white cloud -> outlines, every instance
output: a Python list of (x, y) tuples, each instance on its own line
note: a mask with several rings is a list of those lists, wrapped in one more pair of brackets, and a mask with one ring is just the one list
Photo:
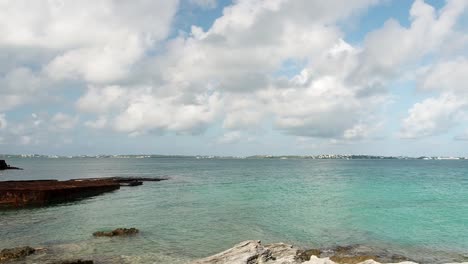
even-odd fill
[(55, 143), (60, 138), (68, 138), (67, 134), (79, 124), (79, 120), (78, 116), (73, 116), (59, 112), (52, 115), (41, 113), (40, 114), (32, 113), (31, 117), (20, 120), (16, 120), (8, 122), (8, 126), (1, 130), (1, 135), (5, 142), (10, 142), (18, 143), (22, 145), (27, 145), (50, 144)]
[(408, 112), (408, 116), (403, 121), (400, 137), (405, 138), (418, 138), (442, 134), (448, 131), (453, 127), (463, 121), (466, 121), (466, 111), (468, 108), (468, 102), (465, 98), (461, 98), (451, 93), (445, 93), (437, 98), (430, 98), (425, 100), (420, 103), (416, 103)]
[(43, 87), (49, 84), (42, 76), (35, 73), (28, 68), (24, 67), (18, 67), (9, 70), (4, 76), (0, 76), (0, 96), (1, 100), (0, 107), (0, 111), (6, 111), (22, 104), (37, 100), (39, 98), (44, 97), (40, 94), (42, 86)]
[(113, 85), (114, 86), (107, 86), (103, 87), (97, 86), (90, 86), (87, 91), (77, 102), (77, 108), (82, 111), (87, 112), (92, 112), (99, 113), (111, 111), (117, 107), (123, 105), (128, 98), (127, 90), (121, 87)]
[(451, 91), (466, 94), (468, 91), (468, 57), (461, 57), (456, 59), (448, 61), (444, 61), (433, 65), (430, 67), (424, 70), (420, 77), (419, 82), (419, 88), (423, 90), (434, 91)]
[[(437, 10), (421, 0), (415, 0), (410, 11), (410, 24), (407, 28), (391, 18), (380, 28), (368, 34), (362, 44), (356, 45), (346, 42), (347, 37), (339, 26), (355, 15), (380, 2), (376, 0), (328, 1), (292, 0), (240, 0), (225, 8), (222, 15), (207, 30), (193, 25), (188, 33), (181, 33), (168, 40), (171, 24), (177, 9), (178, 1), (79, 1), (0, 1), (0, 51), (13, 51), (11, 57), (0, 54), (0, 95), (4, 101), (0, 105), (2, 113), (22, 104), (37, 103), (52, 89), (72, 89), (86, 87), (74, 107), (80, 113), (39, 115), (21, 125), (8, 126), (12, 134), (29, 138), (29, 142), (44, 141), (44, 135), (33, 132), (33, 129), (58, 133), (80, 126), (80, 116), (85, 127), (91, 129), (109, 129), (134, 136), (149, 133), (200, 133), (209, 126), (221, 124), (225, 132), (218, 142), (234, 142), (242, 137), (243, 133), (263, 126), (279, 130), (290, 135), (334, 140), (338, 142), (375, 137), (382, 124), (382, 110), (390, 101), (393, 81), (400, 79), (402, 75), (417, 76), (419, 90), (441, 93), (412, 106), (402, 125), (400, 137), (413, 138), (441, 134), (464, 118), (467, 103), (466, 94), (468, 63), (465, 54), (454, 54), (463, 50), (466, 37), (455, 29), (458, 18), (465, 12), (468, 1), (449, 0), (444, 8)], [(211, 8), (217, 4), (212, 0), (189, 0), (193, 4)], [(298, 74), (284, 74), (289, 61), (297, 65)], [(444, 52), (449, 46), (454, 48), (455, 52)]]
[(112, 126), (118, 131), (132, 133), (144, 133), (154, 131), (169, 131), (181, 133), (189, 133), (189, 134), (202, 132), (206, 127), (214, 121), (221, 105), (221, 101), (218, 94), (200, 94), (195, 97), (192, 102), (184, 102), (183, 95), (160, 98), (156, 97), (151, 93), (151, 89), (143, 89), (141, 93), (129, 100), (121, 113), (117, 115)]
[(77, 125), (78, 121), (78, 117), (76, 115), (75, 117), (59, 112), (60, 113), (56, 113), (50, 120), (52, 130), (68, 130), (72, 129)]
[(106, 82), (118, 80), (126, 77), (134, 64), (144, 56), (145, 52), (158, 42), (166, 38), (169, 32), (171, 22), (178, 4), (178, 0), (160, 1), (150, 1), (140, 0), (131, 2), (106, 0), (102, 1), (94, 1), (86, 0), (78, 2), (70, 0), (52, 1), (41, 0), (32, 2), (24, 0), (0, 2), (0, 46), (26, 47), (33, 49), (49, 50), (54, 54), (49, 62), (41, 61), (46, 73), (53, 79), (82, 79), (92, 82)]
[(396, 77), (411, 69), (413, 64), (420, 62), (420, 59), (429, 54), (439, 53), (441, 48), (449, 42), (455, 33), (454, 27), (458, 19), (468, 5), (468, 1), (453, 0), (447, 2), (446, 6), (438, 12), (430, 5), (421, 0), (415, 0), (410, 11), (410, 17), (411, 25), (406, 29), (395, 20), (391, 19), (386, 22), (383, 28), (370, 33), (366, 36), (363, 49), (360, 55), (361, 65), (349, 76), (353, 81), (367, 87), (382, 85), (386, 83), (388, 79)]

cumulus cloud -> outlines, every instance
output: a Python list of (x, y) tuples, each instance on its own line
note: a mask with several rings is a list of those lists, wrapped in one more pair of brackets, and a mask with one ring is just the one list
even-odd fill
[[(409, 12), (409, 25), (405, 26), (393, 19), (366, 35), (362, 43), (350, 44), (340, 25), (374, 5), (379, 4), (378, 0), (329, 1), (291, 0), (239, 0), (224, 8), (222, 15), (206, 29), (193, 24), (189, 32), (170, 33), (176, 31), (171, 27), (179, 2), (175, 1), (66, 1), (0, 1), (0, 51), (9, 50), (10, 57), (0, 54), (0, 97), (5, 98), (0, 107), (2, 113), (31, 102), (36, 102), (51, 89), (78, 87), (79, 97), (74, 103), (76, 114), (63, 110), (59, 113), (34, 117), (23, 125), (9, 125), (10, 133), (30, 139), (23, 141), (31, 143), (44, 137), (31, 132), (33, 127), (55, 133), (63, 133), (83, 124), (86, 129), (102, 129), (132, 135), (154, 133), (199, 134), (209, 127), (221, 125), (224, 132), (218, 143), (236, 142), (246, 133), (264, 126), (289, 135), (341, 142), (375, 137), (384, 122), (383, 108), (391, 103), (393, 83), (405, 76), (415, 77), (419, 93), (435, 93), (412, 106), (402, 121), (399, 137), (416, 138), (442, 134), (465, 118), (468, 101), (466, 94), (468, 64), (466, 55), (462, 51), (468, 41), (466, 34), (456, 31), (457, 20), (465, 13), (468, 1), (450, 0), (439, 10), (421, 0), (415, 0)], [(218, 2), (211, 0), (190, 0), (183, 2), (209, 8), (214, 8)], [(297, 66), (293, 73), (287, 72), (288, 62)], [(445, 52), (447, 46), (454, 47), (452, 52)]]
[(437, 98), (430, 98), (425, 100), (420, 103), (416, 103), (408, 112), (408, 116), (403, 120), (402, 129), (399, 135), (404, 138), (418, 138), (441, 134), (448, 131), (448, 130), (462, 121), (466, 121), (466, 114), (465, 112), (468, 108), (468, 102), (465, 98), (461, 98), (451, 93), (445, 93)]
[[(15, 120), (8, 123), (8, 126), (2, 128), (0, 127), (0, 134), (4, 141), (4, 143), (17, 143), (21, 145), (55, 144), (60, 140), (69, 138), (69, 132), (79, 125), (79, 117), (59, 112), (58, 112), (52, 115), (45, 113), (32, 113), (31, 116), (20, 120)], [(0, 125), (1, 121), (2, 117), (0, 114)]]
[(72, 129), (77, 125), (78, 121), (78, 117), (69, 115), (59, 112), (54, 115), (51, 119), (51, 129), (54, 130), (68, 130)]
[(439, 62), (425, 69), (420, 73), (419, 85), (418, 85), (421, 90), (434, 91), (450, 91), (460, 93), (464, 93), (468, 92), (468, 57), (460, 57), (453, 60)]
[(180, 98), (176, 97), (158, 98), (149, 93), (143, 94), (129, 101), (123, 112), (117, 115), (112, 126), (118, 131), (132, 133), (145, 133), (153, 131), (169, 131), (181, 133), (196, 134), (205, 130), (206, 126), (214, 121), (221, 105), (221, 100), (217, 94), (210, 94), (198, 95), (192, 103), (188, 103), (180, 102)]
[(170, 26), (178, 5), (178, 0), (160, 1), (149, 1), (141, 0), (129, 2), (109, 0), (99, 1), (51, 1), (41, 0), (32, 2), (23, 0), (17, 1), (0, 1), (0, 87), (0, 96), (2, 100), (0, 111), (10, 110), (22, 105), (46, 101), (58, 89), (62, 89), (71, 85), (68, 81), (94, 83), (111, 82), (129, 77), (134, 64), (143, 59), (146, 53), (167, 37), (170, 31)]
[[(158, 73), (149, 72), (146, 78), (152, 78), (151, 84), (141, 88), (123, 88), (118, 86), (90, 87), (77, 104), (79, 110), (99, 113), (108, 112), (113, 108), (113, 113), (106, 124), (118, 131), (130, 133), (145, 133), (151, 131), (200, 131), (220, 117), (223, 121), (223, 129), (230, 130), (248, 129), (260, 125), (265, 118), (273, 120), (275, 127), (290, 135), (351, 140), (371, 137), (382, 125), (382, 121), (376, 121), (379, 110), (390, 101), (389, 84), (401, 71), (428, 54), (432, 54), (454, 34), (453, 27), (466, 5), (463, 1), (451, 1), (439, 12), (425, 2), (416, 0), (410, 11), (410, 25), (407, 29), (394, 20), (387, 21), (383, 27), (369, 34), (366, 38), (362, 47), (354, 46), (343, 40), (343, 34), (335, 24), (339, 21), (376, 3), (376, 1), (346, 1), (347, 8), (336, 9), (338, 2), (332, 1), (322, 4), (312, 1), (239, 1), (226, 9), (207, 31), (193, 25), (189, 35), (180, 35), (167, 43), (167, 51), (145, 65)], [(281, 70), (285, 61), (305, 61), (305, 66), (300, 73), (290, 79), (281, 79), (274, 75)], [(202, 99), (208, 94), (217, 94), (210, 100)], [(394, 45), (395, 40), (401, 41), (400, 45)]]
[(84, 112), (90, 112), (99, 113), (111, 111), (117, 107), (123, 105), (127, 99), (128, 100), (129, 96), (126, 90), (122, 87), (113, 85), (114, 86), (106, 86), (102, 87), (98, 86), (90, 86), (85, 94), (78, 100), (76, 105), (78, 109)]
[(170, 24), (177, 7), (178, 1), (146, 1), (142, 0), (129, 2), (108, 0), (104, 1), (40, 1), (31, 2), (20, 0), (18, 1), (2, 1), (0, 9), (0, 45), (26, 46), (45, 49), (52, 49), (56, 51), (56, 57), (52, 59), (45, 69), (49, 76), (56, 79), (69, 78), (82, 78), (88, 81), (97, 82), (110, 81), (125, 77), (132, 64), (138, 60), (151, 45), (167, 36)]

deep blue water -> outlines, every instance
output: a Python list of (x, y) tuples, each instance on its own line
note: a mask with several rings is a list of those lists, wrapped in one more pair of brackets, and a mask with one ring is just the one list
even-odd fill
[[(468, 254), (468, 161), (460, 160), (427, 161), (423, 160), (356, 160), (260, 159), (130, 158), (75, 158), (71, 159), (18, 158), (7, 161), (26, 170), (1, 172), (0, 180), (21, 179), (61, 179), (114, 176), (171, 177), (168, 181), (146, 183), (140, 187), (126, 188), (82, 201), (43, 208), (0, 211), (0, 248), (26, 245), (52, 247), (72, 256), (119, 256), (130, 263), (176, 263), (216, 253), (244, 240), (257, 239), (267, 242), (286, 242), (305, 247), (327, 247), (337, 245), (362, 244), (386, 249), (418, 259), (437, 262), (461, 259)], [(91, 235), (94, 231), (119, 227), (138, 227), (142, 235), (126, 239), (94, 239)]]

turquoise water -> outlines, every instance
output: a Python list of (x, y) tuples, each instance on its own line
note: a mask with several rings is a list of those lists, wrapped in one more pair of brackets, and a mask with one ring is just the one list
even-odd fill
[[(147, 182), (142, 186), (120, 190), (77, 202), (42, 208), (0, 211), (0, 248), (27, 245), (52, 248), (63, 255), (109, 259), (117, 256), (124, 263), (178, 263), (218, 252), (244, 240), (257, 239), (267, 242), (286, 242), (305, 247), (328, 247), (336, 245), (362, 244), (386, 249), (428, 262), (460, 260), (468, 256), (468, 161), (458, 160), (431, 161), (419, 160), (352, 160), (254, 159), (136, 158), (109, 158), (103, 159), (83, 158), (65, 159), (24, 158), (7, 160), (11, 164), (26, 170), (1, 172), (0, 180), (21, 179), (65, 179), (85, 177), (128, 176), (158, 177), (169, 176), (171, 180), (160, 182)], [(94, 231), (119, 227), (138, 227), (142, 234), (134, 238), (96, 239), (91, 236)]]

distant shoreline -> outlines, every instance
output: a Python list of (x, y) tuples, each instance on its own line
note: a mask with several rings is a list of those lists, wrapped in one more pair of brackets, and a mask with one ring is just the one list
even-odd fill
[(265, 155), (241, 156), (227, 156), (205, 155), (148, 155), (144, 154), (126, 155), (70, 155), (72, 156), (61, 155), (25, 154), (0, 154), (0, 158), (78, 158), (182, 158), (205, 159), (315, 159), (328, 160), (332, 159), (345, 160), (468, 160), (468, 157), (452, 156), (421, 156), (417, 157), (403, 156), (389, 156), (367, 155), (357, 155), (335, 154), (307, 155)]

